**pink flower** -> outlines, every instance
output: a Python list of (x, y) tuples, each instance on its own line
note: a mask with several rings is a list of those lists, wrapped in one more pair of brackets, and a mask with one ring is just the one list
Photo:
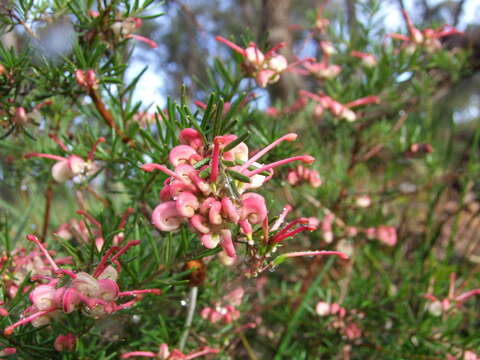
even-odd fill
[(131, 357), (141, 357), (156, 358), (159, 360), (189, 360), (210, 354), (216, 354), (220, 352), (218, 349), (208, 347), (204, 347), (197, 350), (186, 355), (176, 348), (170, 351), (167, 344), (161, 344), (157, 353), (146, 351), (136, 351), (125, 353), (121, 356), (121, 359), (127, 359)]
[(470, 290), (460, 294), (455, 294), (455, 288), (456, 274), (453, 272), (450, 276), (450, 284), (449, 289), (448, 296), (442, 300), (440, 300), (432, 294), (428, 293), (422, 296), (432, 302), (428, 308), (433, 315), (438, 316), (442, 313), (446, 313), (452, 309), (455, 304), (457, 308), (460, 308), (462, 304), (470, 298), (476, 295), (480, 295), (480, 289), (476, 289)]
[(329, 303), (320, 301), (321, 302), (318, 302), (315, 309), (317, 314), (322, 317), (325, 316), (330, 315), (331, 311), (331, 307)]
[(362, 336), (362, 332), (358, 325), (354, 322), (350, 322), (346, 327), (344, 331), (345, 335), (348, 339), (353, 340), (360, 338)]
[(81, 70), (79, 69), (75, 71), (75, 78), (78, 85), (82, 88), (87, 91), (96, 90), (98, 87), (98, 81), (94, 70)]
[(247, 76), (255, 78), (257, 83), (261, 87), (265, 87), (276, 82), (280, 79), (280, 74), (291, 69), (296, 65), (305, 61), (310, 61), (308, 58), (289, 65), (287, 60), (284, 56), (277, 53), (276, 51), (285, 46), (285, 43), (281, 43), (268, 50), (265, 54), (259, 50), (255, 43), (250, 43), (245, 49), (220, 36), (216, 36), (216, 40), (225, 44), (239, 54), (243, 56), (244, 60), (242, 64)]
[(0, 350), (0, 356), (7, 356), (16, 354), (16, 348), (11, 347), (7, 347)]
[(466, 360), (480, 360), (480, 356), (479, 358), (473, 351), (468, 350), (464, 352), (463, 359)]
[[(94, 318), (98, 318), (123, 309), (132, 305), (141, 299), (141, 295), (147, 293), (160, 294), (160, 290), (156, 289), (133, 290), (121, 292), (116, 282), (117, 274), (120, 269), (119, 257), (131, 247), (139, 244), (139, 241), (132, 241), (121, 247), (113, 247), (107, 251), (94, 271), (93, 275), (83, 272), (76, 273), (58, 266), (41, 242), (33, 235), (27, 235), (27, 239), (35, 243), (50, 264), (52, 272), (58, 279), (48, 278), (49, 283), (36, 286), (30, 295), (32, 305), (25, 310), (23, 318), (4, 329), (5, 336), (12, 334), (16, 327), (29, 323), (36, 327), (48, 324), (57, 313), (63, 312), (68, 314), (81, 307), (84, 313)], [(133, 295), (134, 299), (121, 304), (116, 304), (115, 299)], [(59, 286), (59, 278), (66, 275), (71, 279), (62, 286)], [(57, 341), (65, 346), (68, 339), (61, 338)], [(107, 265), (108, 260), (117, 266), (118, 272), (111, 265)]]
[(410, 36), (407, 36), (395, 33), (388, 34), (388, 36), (394, 39), (400, 40), (404, 42), (404, 48), (411, 53), (418, 47), (425, 49), (428, 53), (432, 53), (441, 49), (442, 45), (439, 40), (440, 38), (455, 34), (463, 34), (453, 27), (443, 27), (436, 29), (426, 29), (422, 31), (416, 28), (413, 24), (407, 12), (406, 11), (402, 11)]
[(354, 57), (361, 59), (362, 63), (367, 67), (372, 67), (376, 66), (378, 62), (375, 56), (371, 54), (358, 51), (351, 51), (351, 55)]
[[(64, 182), (72, 179), (75, 181), (79, 182), (92, 175), (99, 170), (99, 166), (93, 160), (97, 145), (106, 140), (102, 136), (94, 143), (86, 161), (77, 155), (71, 155), (64, 157), (50, 154), (38, 153), (29, 153), (24, 156), (25, 158), (38, 157), (51, 159), (57, 161), (52, 168), (52, 177), (58, 182)], [(68, 151), (68, 148), (54, 135), (49, 135), (64, 151)]]
[(181, 214), (178, 212), (176, 202), (174, 201), (168, 201), (157, 206), (152, 214), (152, 223), (159, 229), (163, 231), (172, 231), (178, 229), (181, 225), (182, 221)]
[(380, 242), (388, 246), (395, 246), (397, 241), (397, 237), (396, 230), (394, 227), (381, 225), (381, 226), (377, 227), (376, 232), (376, 236)]
[(76, 342), (76, 337), (71, 333), (69, 333), (65, 335), (60, 335), (55, 339), (54, 344), (54, 348), (58, 351), (60, 352), (65, 351), (73, 351), (75, 350)]
[[(292, 133), (284, 135), (249, 158), (249, 149), (245, 143), (237, 141), (237, 136), (230, 134), (214, 137), (213, 147), (207, 148), (199, 131), (190, 128), (180, 131), (180, 144), (170, 151), (169, 160), (175, 170), (159, 164), (144, 164), (141, 168), (145, 171), (160, 170), (169, 176), (165, 182), (160, 194), (161, 202), (152, 213), (152, 224), (162, 231), (173, 231), (179, 228), (183, 222), (187, 222), (199, 235), (201, 243), (208, 248), (213, 248), (220, 244), (228, 256), (235, 257), (235, 249), (230, 226), (239, 224), (242, 232), (252, 242), (253, 226), (262, 224), (267, 217), (268, 212), (264, 198), (260, 194), (244, 191), (260, 187), (273, 176), (273, 168), (296, 161), (310, 163), (314, 160), (311, 156), (303, 155), (277, 161), (270, 164), (258, 164), (258, 160), (283, 141), (294, 141), (298, 136)], [(235, 181), (236, 191), (240, 194), (239, 198), (232, 197), (231, 189), (225, 186), (225, 176), (232, 175), (231, 181)], [(313, 174), (312, 181), (318, 181)], [(200, 161), (203, 166), (195, 166)], [(229, 145), (235, 141), (234, 147)]]
[(322, 185), (322, 181), (319, 174), (316, 170), (307, 168), (299, 164), (295, 169), (290, 170), (287, 175), (287, 180), (290, 185), (294, 186), (298, 185), (303, 182), (309, 183), (312, 187), (316, 188)]
[(346, 104), (342, 104), (334, 100), (330, 97), (326, 95), (322, 94), (315, 94), (301, 89), (300, 93), (304, 96), (308, 97), (318, 102), (324, 109), (328, 109), (335, 117), (343, 119), (349, 122), (357, 121), (358, 115), (350, 109), (359, 106), (373, 103), (377, 104), (380, 102), (380, 98), (377, 96), (369, 96), (352, 101)]

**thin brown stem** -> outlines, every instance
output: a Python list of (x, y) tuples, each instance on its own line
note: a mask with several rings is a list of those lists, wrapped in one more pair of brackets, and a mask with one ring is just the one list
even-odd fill
[(45, 192), (45, 207), (43, 225), (41, 238), (43, 242), (44, 241), (46, 240), (49, 224), (50, 216), (51, 203), (53, 195), (52, 183), (51, 185), (50, 181), (47, 186), (47, 188)]
[(99, 95), (94, 89), (89, 89), (89, 95), (93, 102), (97, 110), (105, 121), (109, 127), (113, 129), (117, 135), (121, 137), (122, 141), (130, 146), (135, 147), (135, 142), (126, 135), (118, 126), (115, 122), (112, 114), (106, 107)]

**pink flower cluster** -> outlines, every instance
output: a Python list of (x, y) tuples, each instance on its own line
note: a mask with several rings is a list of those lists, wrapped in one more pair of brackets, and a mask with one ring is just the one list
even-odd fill
[(323, 53), (323, 56), (321, 62), (316, 62), (312, 61), (308, 62), (304, 62), (303, 66), (308, 71), (305, 73), (300, 70), (295, 70), (304, 75), (311, 74), (321, 80), (335, 78), (341, 71), (341, 66), (334, 64), (330, 64), (330, 56), (336, 53), (336, 50), (330, 42), (326, 41), (320, 41), (320, 47)]
[(280, 79), (280, 74), (292, 68), (299, 63), (306, 61), (310, 61), (310, 59), (306, 59), (289, 65), (287, 60), (284, 56), (277, 53), (276, 51), (285, 46), (285, 43), (281, 43), (268, 50), (265, 54), (261, 51), (260, 51), (255, 43), (250, 43), (245, 49), (220, 36), (216, 36), (216, 40), (225, 44), (239, 54), (243, 56), (244, 60), (242, 64), (244, 70), (247, 75), (254, 78), (260, 87), (265, 87), (276, 82)]
[(361, 59), (362, 64), (367, 67), (374, 67), (376, 66), (378, 62), (376, 57), (375, 56), (375, 55), (363, 52), (357, 51), (353, 50), (355, 51), (351, 51), (351, 56)]
[(328, 316), (332, 316), (332, 320), (330, 324), (331, 327), (341, 332), (346, 338), (350, 340), (354, 340), (359, 339), (362, 335), (362, 331), (358, 324), (356, 319), (360, 319), (364, 317), (364, 314), (355, 310), (348, 311), (343, 307), (336, 303), (329, 303), (321, 301), (317, 303), (316, 308), (316, 312), (319, 316), (323, 317)]
[(447, 297), (441, 300), (436, 297), (432, 294), (428, 293), (423, 296), (430, 301), (427, 308), (430, 313), (436, 316), (439, 316), (446, 313), (450, 311), (455, 307), (460, 308), (465, 301), (472, 297), (476, 295), (480, 295), (480, 289), (476, 289), (470, 290), (460, 294), (455, 294), (455, 288), (456, 274), (452, 273), (450, 276), (450, 281), (449, 292)]
[(185, 354), (181, 351), (177, 349), (170, 350), (166, 343), (161, 344), (157, 353), (155, 353), (148, 351), (136, 351), (125, 353), (120, 357), (123, 359), (127, 359), (133, 357), (143, 357), (154, 358), (158, 360), (189, 360), (210, 354), (216, 354), (220, 352), (218, 349), (208, 347), (204, 347), (189, 354)]
[[(90, 243), (90, 232), (84, 220), (72, 219), (68, 222), (61, 224), (55, 232), (55, 235), (66, 240), (70, 240), (74, 238), (79, 241), (86, 243)], [(105, 242), (102, 225), (94, 217), (87, 212), (82, 210), (78, 210), (77, 213), (85, 217), (94, 227), (92, 231), (94, 237), (94, 241), (98, 251), (100, 252)], [(133, 208), (127, 208), (121, 218), (118, 230), (123, 230), (128, 218), (133, 213)], [(120, 245), (124, 240), (124, 233), (121, 231), (114, 236), (111, 243), (116, 246)]]
[(363, 229), (353, 226), (347, 226), (341, 220), (336, 217), (336, 215), (330, 212), (326, 214), (319, 224), (321, 228), (325, 242), (330, 243), (333, 241), (334, 237), (333, 225), (335, 223), (341, 226), (348, 237), (354, 237), (361, 233), (365, 234), (368, 239), (375, 239), (388, 246), (395, 246), (397, 242), (397, 236), (396, 229), (391, 226), (381, 225), (377, 227), (372, 227)]
[(65, 351), (74, 351), (75, 349), (76, 343), (76, 339), (75, 335), (71, 333), (66, 333), (68, 334), (56, 336), (57, 337), (54, 342), (54, 349), (60, 352)]
[(319, 103), (314, 110), (316, 116), (320, 116), (324, 110), (328, 110), (333, 116), (338, 118), (343, 119), (349, 122), (353, 122), (357, 120), (358, 116), (351, 108), (372, 103), (376, 104), (380, 103), (380, 98), (377, 96), (370, 96), (355, 100), (346, 104), (342, 104), (336, 101), (330, 97), (324, 94), (315, 94), (305, 90), (300, 90), (301, 95), (311, 98)]
[(453, 355), (447, 355), (446, 360), (460, 360), (458, 359), (465, 360), (480, 360), (480, 356), (479, 356), (474, 352), (470, 350), (466, 350), (463, 354), (463, 358), (462, 356), (461, 358)]
[(380, 242), (388, 246), (395, 246), (397, 242), (397, 236), (396, 229), (391, 226), (381, 225), (375, 228), (368, 228), (363, 231), (369, 239), (376, 239)]
[(307, 168), (301, 165), (300, 165), (295, 168), (289, 171), (287, 175), (287, 180), (290, 185), (294, 186), (299, 185), (302, 183), (309, 183), (312, 187), (316, 188), (322, 185), (322, 180), (319, 174), (316, 170)]
[(179, 139), (181, 144), (173, 148), (169, 154), (169, 162), (174, 167), (173, 171), (162, 165), (150, 163), (142, 166), (145, 171), (159, 170), (169, 175), (160, 194), (161, 204), (156, 207), (152, 214), (152, 224), (162, 231), (175, 231), (186, 221), (192, 230), (199, 234), (201, 242), (206, 248), (213, 248), (220, 244), (229, 257), (236, 257), (231, 228), (238, 225), (245, 236), (251, 243), (253, 230), (252, 226), (262, 224), (267, 218), (267, 210), (265, 199), (259, 194), (245, 191), (260, 187), (273, 176), (273, 168), (295, 161), (307, 163), (313, 162), (314, 158), (306, 155), (280, 160), (267, 165), (262, 165), (256, 162), (273, 148), (283, 141), (293, 141), (297, 138), (296, 134), (291, 133), (281, 137), (251, 157), (247, 146), (234, 135), (218, 136), (214, 138), (213, 147), (207, 147), (201, 134), (194, 129), (188, 128), (180, 132)]
[(443, 37), (455, 34), (463, 34), (455, 28), (447, 26), (436, 29), (428, 29), (420, 30), (414, 26), (407, 12), (406, 11), (402, 11), (409, 32), (409, 36), (395, 33), (388, 34), (389, 37), (400, 40), (404, 42), (404, 47), (408, 53), (412, 53), (419, 47), (424, 48), (426, 52), (431, 53), (435, 52), (441, 49), (442, 45), (439, 39)]
[[(125, 39), (134, 39), (138, 41), (142, 42), (146, 44), (152, 48), (156, 48), (158, 46), (156, 42), (150, 39), (140, 35), (134, 34), (133, 32), (140, 28), (142, 24), (142, 20), (137, 17), (126, 17), (114, 21), (110, 28), (118, 39), (122, 40)], [(89, 10), (88, 13), (92, 18), (96, 18), (100, 16), (100, 12), (93, 10)]]
[[(82, 182), (88, 177), (96, 173), (99, 169), (99, 165), (94, 160), (94, 154), (99, 143), (105, 142), (105, 138), (101, 137), (94, 144), (86, 160), (76, 155), (70, 155), (66, 157), (51, 154), (39, 153), (28, 153), (24, 156), (25, 158), (38, 157), (51, 159), (57, 161), (52, 168), (51, 172), (54, 179), (58, 182), (64, 182), (68, 180), (72, 180), (75, 182)], [(65, 144), (53, 134), (48, 135), (66, 152), (70, 152)]]
[[(10, 256), (2, 256), (0, 259), (0, 268), (5, 269), (2, 275), (2, 283), (9, 297), (14, 298), (20, 286), (29, 274), (34, 281), (38, 277), (51, 276), (52, 272), (48, 262), (41, 252), (35, 250), (28, 252), (24, 247), (11, 252)], [(67, 264), (71, 262), (70, 256), (69, 257), (56, 260), (58, 264)], [(30, 290), (29, 284), (22, 289), (26, 292)]]
[(98, 80), (97, 80), (95, 71), (91, 69), (87, 70), (76, 69), (75, 74), (75, 78), (77, 83), (80, 87), (86, 91), (94, 90), (98, 88)]
[[(50, 255), (42, 243), (33, 235), (27, 235), (27, 239), (35, 243), (42, 252), (50, 264), (51, 270), (55, 277), (43, 276), (48, 283), (36, 286), (29, 296), (32, 305), (24, 311), (24, 318), (4, 329), (5, 336), (12, 334), (15, 328), (28, 323), (36, 327), (48, 324), (54, 317), (62, 312), (68, 314), (80, 309), (86, 314), (94, 318), (100, 318), (117, 311), (130, 307), (141, 299), (142, 294), (146, 293), (161, 294), (159, 289), (136, 290), (121, 292), (117, 283), (118, 273), (120, 269), (119, 257), (131, 247), (139, 244), (139, 241), (133, 241), (120, 248), (114, 246), (108, 250), (94, 271), (92, 276), (84, 271), (76, 273), (59, 267)], [(116, 299), (127, 296), (134, 296), (134, 299), (118, 305)], [(58, 286), (63, 275), (70, 276), (69, 284)], [(106, 263), (110, 262), (116, 265), (117, 269)]]
[(207, 307), (203, 308), (200, 314), (203, 319), (215, 323), (220, 321), (227, 324), (238, 319), (240, 316), (240, 312), (235, 308), (242, 303), (242, 300), (244, 295), (244, 291), (242, 287), (238, 287), (223, 297), (223, 304), (219, 303), (212, 307)]

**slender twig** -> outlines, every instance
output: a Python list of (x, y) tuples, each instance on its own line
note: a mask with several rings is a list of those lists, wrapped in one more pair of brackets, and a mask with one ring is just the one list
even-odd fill
[(287, 328), (284, 334), (281, 339), (280, 345), (278, 347), (278, 351), (275, 356), (273, 360), (278, 360), (282, 358), (282, 355), (288, 346), (292, 337), (293, 337), (294, 332), (298, 326), (305, 310), (305, 308), (308, 303), (317, 290), (317, 287), (323, 279), (325, 275), (333, 264), (334, 259), (330, 258), (311, 284), (304, 296), (300, 304), (288, 323)]
[(197, 288), (196, 286), (191, 288), (189, 296), (188, 310), (183, 332), (180, 339), (179, 344), (178, 346), (180, 350), (183, 350), (187, 340), (195, 311), (198, 292), (198, 286)]
[(457, 26), (460, 19), (460, 17), (462, 13), (464, 5), (466, 1), (464, 0), (460, 0), (457, 4), (457, 6), (455, 10), (453, 22), (453, 26)]
[(45, 204), (45, 208), (43, 225), (41, 238), (44, 242), (47, 236), (48, 229), (50, 217), (50, 212), (52, 196), (53, 196), (53, 191), (51, 183), (49, 183), (45, 192), (45, 200), (46, 200)]
[(95, 89), (91, 88), (88, 93), (97, 110), (110, 128), (112, 128), (118, 136), (120, 136), (123, 142), (131, 146), (135, 146), (134, 140), (130, 139), (118, 126), (115, 122), (113, 116), (110, 111), (109, 112), (104, 103)]
[(258, 360), (258, 359), (248, 341), (242, 331), (241, 330), (238, 334), (239, 338), (240, 336), (241, 341), (245, 348), (250, 359), (251, 360)]

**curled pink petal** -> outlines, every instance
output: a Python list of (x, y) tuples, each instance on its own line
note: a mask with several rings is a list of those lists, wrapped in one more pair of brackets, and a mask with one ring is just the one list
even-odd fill
[(119, 288), (116, 282), (111, 279), (107, 278), (103, 278), (105, 279), (100, 279), (98, 280), (99, 290), (99, 297), (104, 300), (107, 301), (111, 301), (115, 300), (118, 296), (119, 292)]
[(200, 239), (203, 246), (210, 249), (214, 248), (218, 245), (220, 241), (220, 236), (219, 238), (218, 234), (203, 234)]
[(189, 192), (184, 191), (177, 196), (176, 201), (176, 207), (178, 212), (181, 216), (188, 217), (192, 217), (195, 213), (195, 212), (199, 207), (199, 202), (196, 196)]
[(204, 146), (203, 139), (200, 133), (196, 130), (192, 128), (186, 128), (181, 131), (179, 135), (179, 139), (180, 143), (184, 145), (188, 145), (194, 149), (198, 152), (202, 151), (201, 150)]
[(201, 233), (206, 234), (210, 233), (211, 232), (211, 228), (209, 227), (209, 223), (207, 219), (204, 216), (197, 214), (191, 217), (190, 221), (189, 221), (193, 228)]
[(236, 257), (236, 254), (234, 245), (232, 239), (232, 235), (230, 231), (230, 230), (225, 229), (220, 231), (220, 235), (221, 239), (220, 244), (228, 256), (233, 258)]
[(201, 214), (206, 215), (208, 214), (213, 203), (217, 201), (214, 197), (209, 197), (203, 201), (200, 206), (200, 208), (199, 210)]
[(152, 222), (154, 226), (163, 231), (172, 231), (178, 229), (181, 225), (182, 221), (181, 214), (178, 212), (175, 201), (170, 201), (161, 204), (156, 207), (152, 214)]
[(134, 34), (130, 34), (125, 36), (127, 38), (132, 38), (138, 41), (145, 43), (151, 48), (157, 48), (157, 46), (158, 46), (156, 42), (150, 39), (140, 35)]
[(181, 164), (186, 163), (190, 163), (192, 157), (198, 156), (198, 154), (195, 149), (190, 146), (186, 145), (179, 145), (177, 146), (176, 146), (170, 151), (169, 156), (169, 160), (171, 164), (175, 167), (176, 167)]
[(78, 291), (74, 288), (68, 288), (63, 292), (62, 301), (62, 308), (65, 313), (70, 313), (77, 309), (77, 307), (81, 300)]
[(64, 159), (54, 164), (51, 171), (53, 179), (59, 183), (64, 182), (72, 178), (74, 175), (69, 165), (68, 159)]
[(225, 44), (241, 55), (246, 56), (246, 51), (242, 48), (226, 39), (225, 38), (220, 36), (216, 36), (215, 39), (216, 40)]
[(221, 201), (222, 207), (222, 212), (230, 221), (234, 223), (238, 223), (240, 217), (238, 212), (235, 206), (232, 201), (229, 197), (223, 197)]
[(76, 343), (76, 336), (71, 333), (69, 333), (65, 335), (60, 335), (56, 338), (54, 342), (54, 349), (60, 352), (63, 351), (72, 351), (75, 349)]
[(212, 202), (210, 207), (209, 214), (209, 220), (212, 224), (216, 225), (220, 225), (222, 223), (222, 219), (221, 214), (222, 206), (221, 202), (217, 201), (213, 202)]
[(267, 210), (264, 198), (260, 195), (255, 193), (244, 193), (241, 198), (242, 202), (241, 213), (241, 219), (248, 219), (248, 222), (252, 224), (259, 224), (263, 222), (267, 215)]
[(156, 354), (152, 352), (144, 351), (135, 351), (131, 352), (125, 353), (121, 355), (121, 359), (127, 359), (133, 357), (142, 357), (155, 358), (156, 356)]

